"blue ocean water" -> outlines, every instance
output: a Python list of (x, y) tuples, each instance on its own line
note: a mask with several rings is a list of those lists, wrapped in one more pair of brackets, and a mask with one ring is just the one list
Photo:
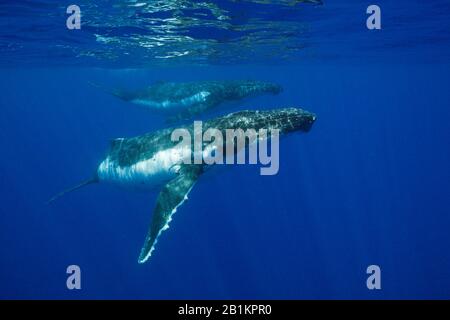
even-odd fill
[[(450, 298), (450, 125), (450, 2), (442, 0), (424, 1), (376, 1), (382, 11), (382, 29), (369, 31), (366, 27), (368, 1), (324, 1), (323, 5), (285, 1), (150, 2), (118, 1), (78, 2), (82, 12), (82, 30), (65, 29), (65, 1), (3, 1), (0, 5), (0, 142), (1, 146), (0, 169), (0, 299), (22, 298), (87, 299), (113, 298), (140, 299), (373, 299)], [(285, 88), (279, 96), (262, 96), (243, 102), (237, 109), (264, 109), (295, 106), (317, 113), (318, 119), (309, 133), (292, 135), (281, 141), (279, 174), (261, 177), (257, 166), (249, 165), (224, 167), (200, 179), (160, 240), (153, 257), (144, 265), (136, 263), (147, 230), (158, 191), (135, 192), (108, 185), (93, 185), (67, 195), (49, 206), (44, 202), (56, 193), (91, 176), (113, 138), (135, 136), (167, 126), (163, 117), (120, 100), (88, 84), (92, 81), (111, 87), (140, 87), (160, 80), (173, 81), (214, 80), (219, 79), (254, 79), (278, 82)], [(81, 267), (82, 290), (66, 289), (66, 267), (73, 264)], [(381, 290), (366, 289), (366, 267), (373, 264), (381, 266)], [(219, 109), (205, 118), (230, 112)]]

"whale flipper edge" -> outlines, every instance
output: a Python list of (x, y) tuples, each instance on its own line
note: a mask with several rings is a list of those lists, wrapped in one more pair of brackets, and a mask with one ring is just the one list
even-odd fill
[(151, 225), (139, 256), (138, 262), (141, 264), (146, 262), (150, 257), (155, 248), (155, 246), (161, 233), (169, 228), (169, 224), (173, 215), (186, 199), (189, 193), (195, 184), (202, 170), (201, 166), (192, 165), (183, 168), (178, 176), (168, 182), (163, 188), (158, 196), (155, 208), (153, 212)]

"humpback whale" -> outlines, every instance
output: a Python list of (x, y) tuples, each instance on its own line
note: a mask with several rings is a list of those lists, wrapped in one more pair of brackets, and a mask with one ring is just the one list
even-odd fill
[[(111, 141), (110, 148), (105, 157), (98, 167), (94, 177), (72, 188), (62, 192), (48, 201), (51, 202), (68, 192), (78, 189), (86, 185), (99, 182), (109, 182), (118, 184), (145, 187), (150, 189), (156, 186), (162, 186), (155, 205), (149, 230), (137, 261), (142, 264), (149, 259), (162, 232), (167, 229), (173, 215), (186, 199), (189, 193), (199, 178), (210, 165), (204, 163), (198, 164), (185, 164), (183, 160), (182, 151), (179, 143), (173, 141), (171, 137), (174, 128), (166, 128), (135, 137), (115, 139)], [(285, 108), (265, 111), (248, 110), (236, 112), (203, 122), (204, 129), (213, 128), (222, 132), (231, 129), (277, 130), (280, 136), (295, 132), (308, 132), (317, 118), (314, 114), (299, 108)], [(194, 131), (194, 125), (184, 125), (182, 128), (190, 132)]]
[[(143, 106), (152, 110), (169, 116), (169, 120), (179, 120), (186, 119), (211, 109), (226, 102), (235, 102), (245, 98), (263, 94), (276, 94), (280, 93), (282, 89), (279, 85), (269, 82), (245, 80), (230, 80), (226, 81), (207, 81), (185, 82), (158, 82), (148, 87), (136, 91), (112, 90), (107, 91), (122, 100)], [(94, 83), (94, 86), (100, 87)]]

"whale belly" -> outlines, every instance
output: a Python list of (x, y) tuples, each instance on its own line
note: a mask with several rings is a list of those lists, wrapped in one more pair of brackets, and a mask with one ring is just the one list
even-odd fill
[(152, 188), (160, 185), (175, 177), (181, 167), (183, 156), (183, 150), (175, 148), (164, 150), (155, 153), (151, 158), (144, 159), (128, 166), (120, 166), (117, 162), (108, 156), (99, 166), (97, 172), (99, 180), (126, 186), (148, 188)]
[(204, 103), (210, 94), (210, 92), (206, 91), (202, 91), (197, 93), (178, 100), (156, 100), (149, 98), (143, 98), (133, 99), (132, 102), (136, 104), (161, 111), (175, 111), (188, 108), (198, 104)]

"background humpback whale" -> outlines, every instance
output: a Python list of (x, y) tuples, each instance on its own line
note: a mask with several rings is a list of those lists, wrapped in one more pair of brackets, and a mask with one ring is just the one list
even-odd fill
[[(123, 100), (129, 102), (146, 107), (154, 111), (168, 115), (170, 120), (174, 121), (188, 118), (206, 111), (226, 102), (234, 102), (245, 98), (263, 94), (277, 94), (282, 91), (282, 87), (277, 84), (269, 82), (246, 80), (228, 80), (224, 81), (207, 81), (185, 82), (165, 82), (161, 81), (142, 89), (133, 91), (119, 90), (104, 90)], [(100, 87), (94, 83), (94, 86)]]
[[(92, 183), (103, 182), (110, 182), (118, 184), (151, 188), (163, 185), (156, 202), (150, 227), (139, 257), (138, 262), (143, 263), (148, 260), (162, 231), (166, 230), (176, 210), (187, 198), (188, 194), (198, 179), (206, 169), (207, 164), (183, 164), (183, 152), (179, 143), (171, 140), (171, 134), (175, 128), (168, 128), (130, 138), (121, 138), (112, 140), (110, 149), (105, 158), (98, 167), (95, 177), (61, 193), (52, 198), (49, 203), (66, 193)], [(215, 128), (225, 133), (225, 129), (253, 129), (257, 131), (261, 129), (278, 129), (281, 136), (293, 132), (308, 132), (317, 118), (314, 114), (298, 108), (286, 108), (266, 111), (241, 111), (207, 121), (203, 123), (204, 130)], [(193, 124), (181, 127), (187, 130), (193, 135)], [(205, 147), (208, 143), (203, 142)]]

